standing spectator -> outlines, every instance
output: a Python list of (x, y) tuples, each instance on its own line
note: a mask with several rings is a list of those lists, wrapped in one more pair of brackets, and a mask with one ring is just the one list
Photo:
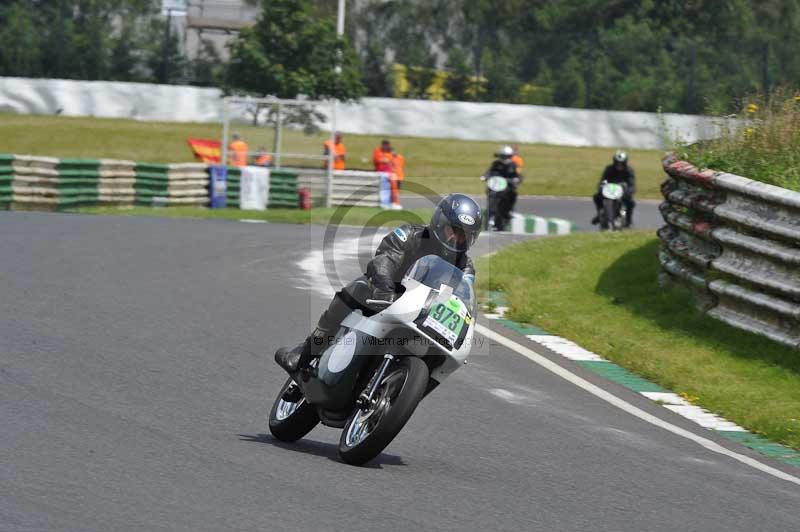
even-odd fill
[(247, 165), (248, 152), (249, 148), (246, 142), (243, 141), (238, 133), (234, 133), (232, 136), (232, 142), (230, 143), (228, 148), (229, 152), (228, 161), (231, 166), (243, 167)]
[(518, 144), (513, 144), (512, 147), (513, 153), (512, 160), (516, 165), (518, 174), (522, 174), (524, 164), (523, 160), (519, 154), (519, 148)]
[[(323, 145), (324, 147), (324, 154), (327, 158), (332, 152), (334, 156), (333, 161), (333, 170), (344, 170), (346, 167), (346, 148), (342, 140), (342, 135), (339, 133), (335, 133), (333, 145), (330, 139), (326, 140)], [(322, 167), (327, 168), (327, 159)]]

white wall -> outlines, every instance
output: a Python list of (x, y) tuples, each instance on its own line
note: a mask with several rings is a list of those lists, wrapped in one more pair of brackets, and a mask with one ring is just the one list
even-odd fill
[[(461, 102), (444, 102), (382, 98), (365, 98), (360, 103), (341, 105), (337, 115), (338, 129), (344, 133), (426, 137), (550, 144), (556, 145), (643, 148), (664, 148), (665, 129), (690, 141), (712, 136), (716, 129), (711, 118), (687, 115), (575, 109), (540, 106)], [(55, 114), (185, 122), (221, 122), (221, 93), (220, 89), (118, 82), (100, 82), (0, 77), (0, 112), (27, 114)]]

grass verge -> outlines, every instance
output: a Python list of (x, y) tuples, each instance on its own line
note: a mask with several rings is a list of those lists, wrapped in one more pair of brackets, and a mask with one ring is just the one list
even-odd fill
[(658, 242), (650, 232), (584, 234), (535, 240), (510, 247), (478, 263), (480, 290), (503, 290), (510, 304), (509, 319), (535, 324), (554, 334), (565, 337), (638, 374), (686, 397), (716, 413), (772, 440), (800, 450), (800, 352), (733, 328), (697, 313), (688, 292), (679, 287), (663, 290), (657, 286), (658, 261), (656, 257)]
[(320, 224), (374, 226), (381, 226), (387, 224), (396, 224), (400, 221), (415, 223), (427, 223), (431, 215), (432, 209), (414, 209), (395, 211), (369, 207), (317, 208), (305, 211), (296, 209), (271, 209), (264, 211), (250, 211), (235, 209), (210, 209), (203, 207), (169, 207), (163, 208), (141, 207), (83, 207), (67, 211), (86, 214), (136, 216), (197, 218), (237, 220), (245, 219), (258, 220), (275, 223), (302, 224)]
[[(193, 137), (218, 139), (222, 136), (221, 123), (166, 123), (111, 119), (0, 114), (0, 153), (28, 154), (61, 157), (110, 158), (147, 162), (185, 162), (193, 160), (185, 139)], [(439, 193), (447, 193), (457, 190), (472, 194), (482, 194), (485, 188), (478, 178), (488, 167), (500, 143), (407, 137), (393, 137), (394, 147), (406, 158), (406, 174)], [(604, 166), (610, 162), (613, 149), (567, 147), (527, 144), (520, 144), (520, 152), (525, 161), (524, 180), (520, 194), (571, 196), (589, 196), (593, 194)], [(660, 164), (661, 152), (648, 150), (631, 150), (631, 164), (637, 170), (638, 198), (660, 198), (659, 185), (664, 180)], [(343, 139), (348, 148), (348, 168), (371, 169), (371, 152), (380, 142), (382, 136), (348, 135)], [(324, 135), (307, 135), (294, 131), (284, 131), (283, 150), (289, 153), (321, 154)], [(264, 127), (237, 125), (236, 129), (253, 149), (272, 146), (272, 131)]]
[(763, 96), (751, 98), (750, 103), (744, 102), (742, 111), (739, 115), (740, 127), (726, 120), (720, 120), (720, 135), (715, 139), (686, 146), (678, 146), (676, 150), (682, 158), (690, 161), (699, 167), (732, 173), (795, 191), (800, 191), (800, 96), (782, 89), (775, 89), (766, 100)]

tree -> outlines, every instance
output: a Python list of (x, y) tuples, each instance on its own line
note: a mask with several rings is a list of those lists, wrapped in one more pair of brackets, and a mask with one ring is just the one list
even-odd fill
[(584, 79), (581, 74), (580, 64), (574, 56), (570, 56), (562, 66), (557, 74), (554, 95), (554, 104), (566, 107), (583, 107), (585, 100), (585, 84)]
[(189, 67), (190, 72), (189, 79), (190, 84), (204, 86), (215, 86), (221, 84), (224, 78), (224, 65), (220, 56), (213, 44), (207, 40), (203, 40), (201, 48), (196, 58), (190, 62)]
[(493, 51), (487, 49), (484, 53), (484, 57), (482, 62), (484, 66), (484, 74), (487, 80), (487, 93), (486, 97), (488, 101), (507, 102), (515, 102), (518, 97), (521, 84), (519, 77), (516, 71), (516, 67), (518, 63), (513, 60), (508, 51), (498, 48)]
[(345, 39), (336, 36), (335, 19), (315, 17), (313, 6), (309, 0), (263, 0), (261, 14), (254, 27), (244, 29), (229, 45), (231, 60), (228, 66), (226, 80), (229, 89), (263, 96), (272, 95), (283, 98), (292, 98), (303, 95), (313, 98), (336, 98), (342, 100), (351, 100), (364, 95), (365, 88), (362, 82), (358, 58)]
[(30, 10), (18, 4), (14, 4), (0, 8), (0, 40), (3, 44), (0, 48), (0, 74), (8, 76), (36, 76), (41, 74), (41, 63), (39, 39), (39, 35), (35, 27), (36, 22), (32, 18)]
[(449, 97), (456, 100), (467, 100), (467, 91), (471, 71), (467, 64), (467, 56), (462, 49), (457, 47), (450, 51), (446, 65), (449, 71), (449, 75), (445, 85)]

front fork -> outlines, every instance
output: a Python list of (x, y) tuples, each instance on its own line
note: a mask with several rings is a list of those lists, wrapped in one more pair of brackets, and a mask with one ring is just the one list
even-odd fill
[(355, 404), (362, 410), (368, 407), (371, 403), (374, 395), (388, 367), (395, 358), (392, 354), (386, 353), (381, 364), (364, 390), (359, 396)]

